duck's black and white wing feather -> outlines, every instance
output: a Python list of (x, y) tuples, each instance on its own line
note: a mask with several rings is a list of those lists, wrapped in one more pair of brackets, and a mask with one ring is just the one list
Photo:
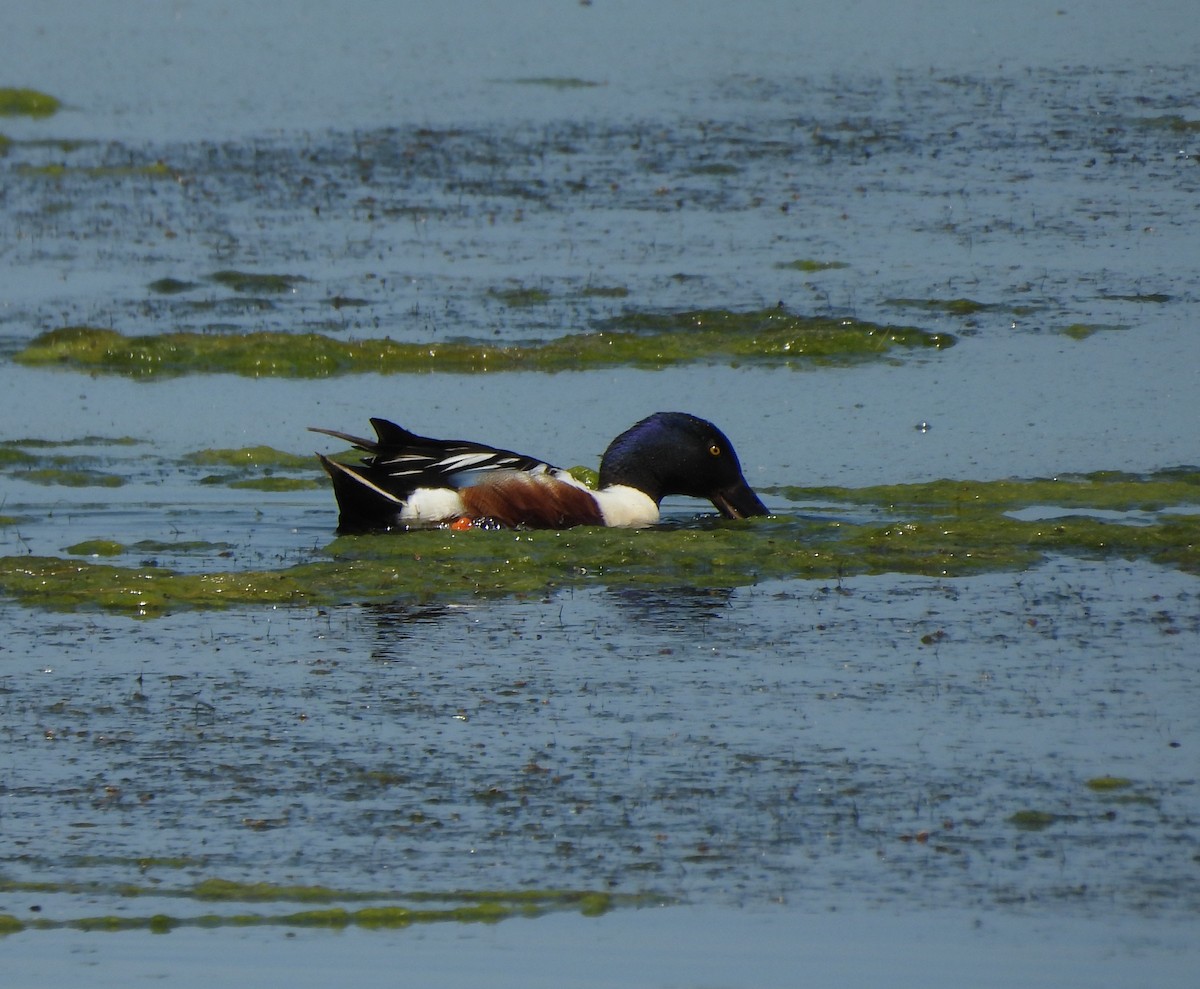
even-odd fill
[(398, 499), (419, 488), (434, 487), (462, 488), (477, 484), (484, 477), (499, 471), (517, 471), (530, 474), (561, 473), (558, 468), (532, 457), (470, 441), (437, 439), (418, 435), (386, 419), (371, 418), (378, 439), (374, 441), (333, 430), (313, 428), (319, 432), (342, 439), (370, 455), (362, 459), (365, 470), (355, 471), (370, 478), (372, 483)]

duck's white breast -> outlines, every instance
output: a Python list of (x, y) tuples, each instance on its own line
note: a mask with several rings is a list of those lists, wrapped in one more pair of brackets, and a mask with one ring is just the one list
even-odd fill
[(614, 485), (593, 492), (607, 526), (613, 527), (638, 528), (649, 526), (658, 523), (660, 516), (658, 505), (645, 493), (633, 487), (622, 485)]

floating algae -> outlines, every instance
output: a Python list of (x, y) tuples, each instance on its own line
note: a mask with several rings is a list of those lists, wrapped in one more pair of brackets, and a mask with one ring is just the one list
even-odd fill
[(128, 164), (75, 167), (60, 163), (51, 163), (40, 165), (19, 165), (17, 173), (26, 176), (59, 179), (75, 174), (95, 179), (141, 177), (156, 178), (177, 178), (177, 173), (163, 161), (159, 160), (138, 165)]
[(313, 468), (313, 460), (312, 456), (291, 454), (265, 445), (259, 445), (232, 449), (209, 449), (196, 451), (184, 456), (184, 462), (202, 466), (222, 466), (285, 469)]
[(0, 87), (0, 116), (28, 116), (36, 118), (47, 117), (56, 113), (61, 105), (57, 98), (34, 89), (24, 88)]
[(1052, 478), (1012, 479), (985, 481), (942, 479), (930, 482), (857, 488), (783, 486), (776, 491), (793, 501), (828, 500), (856, 504), (947, 510), (959, 514), (972, 511), (994, 512), (1039, 505), (1106, 510), (1155, 510), (1171, 506), (1200, 506), (1200, 468), (1179, 467), (1143, 475), (1116, 471), (1099, 471), (1086, 474), (1063, 474)]
[[(99, 932), (142, 930), (163, 934), (180, 927), (241, 927), (258, 926), (390, 929), (430, 923), (494, 923), (515, 917), (534, 918), (553, 912), (574, 911), (591, 918), (623, 906), (639, 907), (664, 902), (662, 897), (634, 894), (621, 895), (589, 890), (464, 890), (449, 892), (352, 891), (320, 887), (238, 882), (213, 878), (200, 881), (190, 888), (168, 890), (128, 884), (111, 891), (125, 900), (151, 896), (160, 899), (167, 895), (179, 903), (176, 914), (82, 916), (60, 919), (43, 916), (22, 920), (10, 914), (0, 914), (0, 936), (28, 931), (70, 929)], [(30, 883), (0, 882), (0, 891), (78, 894), (78, 884), (57, 882)], [(256, 913), (192, 913), (184, 908), (188, 902), (213, 903), (258, 903)], [(270, 906), (290, 903), (327, 904), (302, 910), (272, 910)], [(355, 910), (334, 904), (365, 903)], [(105, 890), (89, 885), (88, 892), (93, 896)]]
[(770, 365), (843, 364), (883, 356), (898, 347), (942, 349), (955, 343), (952, 335), (853, 320), (798, 316), (777, 309), (735, 314), (721, 309), (667, 314), (632, 313), (604, 322), (598, 332), (580, 333), (528, 344), (499, 345), (472, 341), (406, 343), (388, 339), (340, 340), (318, 333), (255, 332), (232, 334), (181, 332), (128, 337), (115, 330), (84, 326), (67, 327), (40, 334), (13, 358), (19, 363), (35, 366), (54, 366), (142, 377), (196, 373), (230, 373), (253, 376), (316, 378), (348, 373), (474, 372), (527, 370), (551, 372), (616, 367), (660, 368), (693, 363)]
[[(335, 539), (313, 558), (279, 569), (182, 573), (161, 567), (31, 555), (0, 557), (0, 591), (29, 605), (64, 610), (99, 608), (149, 617), (179, 610), (248, 606), (327, 606), (351, 601), (444, 600), (541, 595), (559, 589), (585, 586), (730, 588), (778, 578), (838, 579), (853, 574), (901, 573), (944, 577), (1027, 568), (1050, 554), (1142, 558), (1200, 573), (1200, 514), (1186, 511), (1200, 502), (1195, 472), (1188, 470), (1137, 478), (1113, 473), (1065, 481), (942, 482), (861, 489), (786, 489), (791, 501), (816, 500), (824, 505), (820, 516), (790, 515), (736, 522), (710, 520), (638, 531), (584, 527), (560, 532), (430, 530)], [(1080, 513), (1032, 520), (1012, 516), (1011, 509), (1030, 504), (1068, 504), (1097, 511), (1117, 506), (1158, 513), (1138, 516), (1135, 524)], [(874, 505), (874, 511), (839, 511), (830, 502)]]

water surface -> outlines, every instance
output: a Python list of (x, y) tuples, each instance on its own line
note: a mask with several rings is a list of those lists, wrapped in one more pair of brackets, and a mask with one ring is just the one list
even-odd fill
[[(0, 554), (65, 556), (88, 540), (185, 572), (281, 569), (331, 553), (333, 500), (318, 486), (278, 492), (234, 487), (195, 452), (267, 445), (294, 455), (324, 448), (307, 425), (359, 431), (378, 413), (425, 432), (487, 439), (564, 464), (592, 464), (611, 436), (656, 408), (688, 408), (720, 423), (758, 488), (1157, 470), (1197, 463), (1195, 32), (1179, 5), (830, 5), (654, 6), (600, 3), (460, 11), (324, 5), (39, 5), (12, 19), (7, 82), (51, 91), (67, 106), (48, 120), (5, 119), (0, 296), (0, 441), (62, 472), (37, 481), (24, 461), (0, 470)], [(334, 967), (475, 984), (791, 985), (801, 966), (816, 981), (965, 981), (1183, 985), (1196, 963), (1196, 575), (1100, 552), (960, 578), (895, 573), (722, 587), (621, 590), (598, 578), (566, 590), (506, 597), (171, 611), (154, 619), (0, 601), (6, 634), (0, 648), (0, 911), (26, 927), (0, 943), (12, 979), (207, 984), (223, 973), (264, 984), (324, 984)], [(341, 339), (536, 341), (595, 329), (625, 311), (750, 310), (781, 304), (795, 312), (907, 324), (957, 336), (956, 347), (843, 366), (736, 367), (715, 361), (657, 371), (346, 376), (306, 381), (205, 375), (146, 380), (24, 367), (11, 360), (38, 332), (78, 323), (143, 333), (319, 332)], [(561, 889), (614, 897), (602, 917), (552, 897), (530, 919), (317, 929), (290, 920), (318, 890), (328, 910), (471, 904), (471, 894)], [(213, 277), (225, 270), (288, 277), (283, 291)], [(206, 899), (213, 878), (262, 894)], [(682, 502), (669, 515), (682, 530), (706, 525)]]

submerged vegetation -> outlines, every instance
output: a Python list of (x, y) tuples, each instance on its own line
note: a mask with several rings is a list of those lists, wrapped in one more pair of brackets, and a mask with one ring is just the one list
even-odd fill
[(742, 313), (714, 310), (667, 313), (631, 313), (606, 321), (599, 330), (524, 344), (487, 344), (475, 341), (401, 342), (388, 339), (340, 340), (318, 333), (257, 332), (226, 334), (184, 332), (129, 337), (115, 330), (75, 325), (40, 334), (13, 358), (25, 365), (65, 367), (140, 377), (194, 373), (231, 373), (249, 376), (320, 377), (349, 373), (466, 372), (533, 370), (553, 372), (622, 366), (657, 368), (694, 363), (785, 365), (809, 363), (838, 364), (882, 356), (896, 348), (945, 348), (954, 344), (953, 335), (854, 320), (802, 316), (774, 309)]
[(549, 293), (540, 288), (522, 287), (514, 287), (502, 289), (493, 289), (488, 294), (499, 300), (509, 307), (516, 308), (538, 305), (549, 301), (550, 297)]
[(797, 259), (790, 262), (777, 263), (776, 268), (797, 270), (807, 273), (812, 273), (830, 270), (835, 270), (849, 267), (848, 262), (836, 261), (824, 261), (813, 259)]
[(995, 307), (969, 298), (941, 299), (892, 298), (885, 300), (886, 304), (897, 308), (908, 309), (916, 309), (934, 312), (942, 312), (950, 315), (961, 316), (969, 316)]
[[(781, 578), (834, 580), (853, 575), (891, 572), (946, 577), (1026, 568), (1050, 554), (1143, 558), (1200, 573), (1200, 471), (1186, 469), (1143, 477), (1111, 473), (1047, 480), (982, 482), (952, 481), (858, 489), (790, 488), (776, 492), (802, 507), (772, 518), (732, 523), (715, 521), (637, 531), (584, 528), (565, 531), (428, 531), (337, 538), (309, 559), (284, 568), (180, 572), (148, 563), (120, 563), (121, 548), (104, 541), (72, 546), (71, 552), (91, 559), (28, 555), (0, 557), (0, 591), (27, 604), (57, 609), (104, 609), (151, 617), (180, 609), (237, 606), (323, 606), (366, 600), (420, 600), (536, 595), (576, 586), (677, 586), (727, 588)], [(248, 451), (216, 451), (237, 462)], [(1019, 517), (1032, 506), (1034, 518)]]
[(1084, 340), (1099, 332), (1127, 330), (1127, 326), (1105, 324), (1085, 323), (1072, 323), (1058, 331), (1062, 334), (1076, 340)]
[(1167, 130), (1179, 134), (1190, 134), (1200, 132), (1200, 120), (1190, 119), (1177, 114), (1168, 114), (1137, 119), (1133, 122), (1142, 127)]

